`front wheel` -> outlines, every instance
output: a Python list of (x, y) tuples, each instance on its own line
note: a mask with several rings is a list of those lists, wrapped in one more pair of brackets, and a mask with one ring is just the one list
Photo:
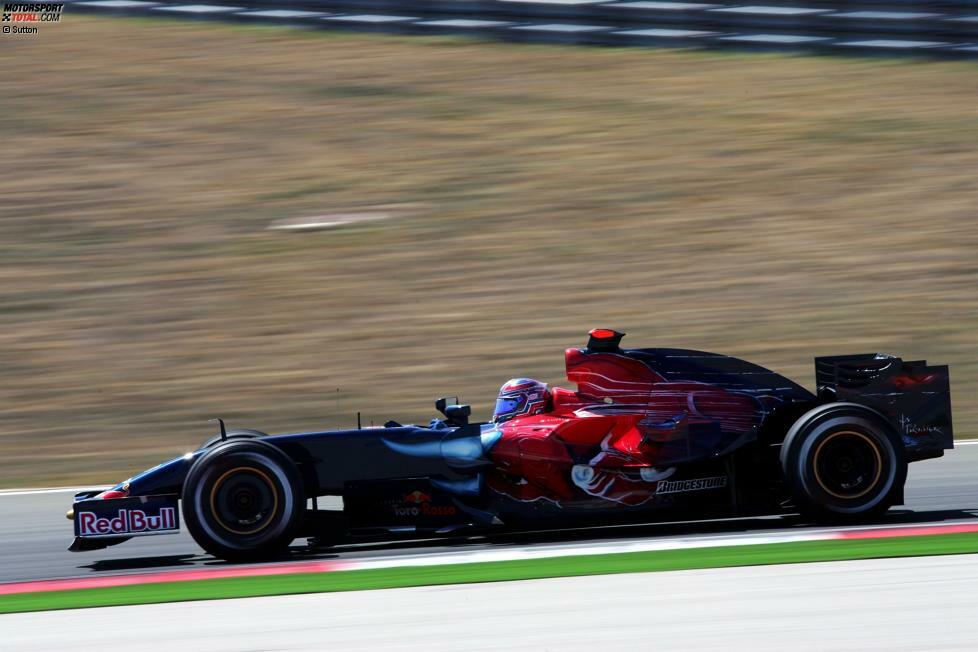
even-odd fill
[(874, 411), (856, 404), (833, 403), (815, 408), (798, 419), (789, 431), (782, 446), (780, 458), (783, 474), (791, 495), (804, 515), (826, 522), (855, 522), (869, 519), (886, 511), (901, 493), (907, 475), (907, 466), (901, 441), (891, 426)]
[(216, 557), (234, 561), (266, 559), (282, 553), (293, 539), (305, 509), (305, 497), (300, 475), (294, 463), (280, 450), (265, 442), (238, 438), (216, 445), (199, 458), (190, 469), (183, 485), (183, 513), (188, 530), (202, 548)]

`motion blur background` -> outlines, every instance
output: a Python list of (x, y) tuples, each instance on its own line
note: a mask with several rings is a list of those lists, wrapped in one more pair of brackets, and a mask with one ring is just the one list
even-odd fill
[[(527, 374), (560, 384), (565, 347), (583, 345), (588, 328), (605, 325), (629, 332), (625, 344), (706, 349), (746, 357), (813, 386), (812, 355), (879, 351), (951, 365), (956, 435), (978, 433), (978, 253), (978, 69), (974, 62), (714, 53), (505, 44), (463, 40), (338, 34), (193, 23), (70, 16), (38, 38), (2, 41), (7, 66), (0, 101), (0, 487), (116, 481), (166, 456), (192, 449), (215, 429), (207, 420), (222, 415), (232, 426), (279, 432), (350, 426), (360, 410), (366, 421), (427, 421), (437, 395), (458, 394), (485, 418), (500, 383)], [(388, 218), (312, 233), (269, 229), (283, 221), (364, 212)]]

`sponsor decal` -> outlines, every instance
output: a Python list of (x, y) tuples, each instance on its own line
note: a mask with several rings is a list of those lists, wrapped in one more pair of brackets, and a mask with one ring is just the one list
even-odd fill
[(415, 490), (404, 497), (402, 502), (417, 504), (427, 503), (431, 501), (431, 496), (419, 490)]
[(456, 507), (449, 505), (437, 505), (431, 504), (432, 499), (430, 495), (419, 490), (416, 490), (404, 496), (401, 500), (401, 504), (392, 506), (393, 514), (400, 517), (411, 516), (451, 516), (457, 513)]
[(656, 495), (695, 491), (708, 490), (722, 488), (727, 486), (727, 476), (715, 476), (711, 477), (684, 480), (670, 481), (663, 481), (659, 482), (656, 490)]
[(160, 508), (159, 515), (148, 515), (143, 510), (135, 509), (119, 509), (115, 517), (100, 517), (93, 512), (80, 512), (77, 517), (79, 524), (79, 536), (133, 535), (138, 534), (174, 530), (178, 530), (176, 511), (173, 507)]

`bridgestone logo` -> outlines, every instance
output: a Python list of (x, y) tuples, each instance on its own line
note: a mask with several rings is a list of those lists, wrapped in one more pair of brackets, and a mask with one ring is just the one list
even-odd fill
[(672, 481), (660, 481), (657, 486), (656, 495), (663, 494), (686, 492), (715, 489), (722, 488), (727, 486), (727, 476), (717, 476), (713, 477), (686, 480)]

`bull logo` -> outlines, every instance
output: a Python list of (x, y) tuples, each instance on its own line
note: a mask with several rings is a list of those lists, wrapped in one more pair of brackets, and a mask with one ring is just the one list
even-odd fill
[(418, 505), (423, 503), (427, 503), (431, 501), (430, 495), (419, 490), (415, 490), (404, 497), (403, 502)]

